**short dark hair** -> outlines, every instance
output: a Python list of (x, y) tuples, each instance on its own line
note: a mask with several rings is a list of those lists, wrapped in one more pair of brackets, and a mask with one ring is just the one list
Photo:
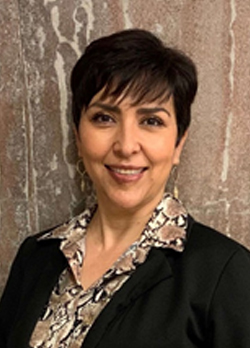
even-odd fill
[(196, 68), (192, 60), (179, 50), (167, 47), (154, 35), (146, 30), (136, 29), (130, 29), (118, 32), (105, 37), (100, 38), (92, 42), (86, 49), (84, 53), (77, 62), (73, 69), (71, 77), (72, 103), (73, 120), (77, 129), (80, 121), (82, 110), (87, 108), (92, 98), (100, 91), (104, 88), (103, 98), (110, 96), (116, 98), (121, 97), (132, 96), (134, 105), (144, 102), (152, 102), (157, 100), (166, 101), (171, 95), (173, 96), (178, 130), (178, 135), (177, 144), (182, 137), (190, 124), (191, 116), (191, 105), (194, 99), (197, 89), (197, 75)]

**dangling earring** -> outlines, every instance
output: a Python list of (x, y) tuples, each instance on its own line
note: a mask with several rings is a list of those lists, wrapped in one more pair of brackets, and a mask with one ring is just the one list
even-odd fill
[(86, 169), (85, 171), (82, 159), (79, 159), (76, 164), (76, 170), (79, 174), (81, 179), (80, 188), (81, 186), (81, 191), (84, 192), (85, 190), (85, 182), (84, 177), (86, 173)]
[(172, 170), (173, 176), (173, 195), (177, 200), (179, 196), (178, 185), (177, 187), (178, 175), (178, 167), (179, 166), (175, 165)]

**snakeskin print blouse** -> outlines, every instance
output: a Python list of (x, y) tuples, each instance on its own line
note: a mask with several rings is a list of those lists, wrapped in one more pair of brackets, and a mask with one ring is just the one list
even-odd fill
[(81, 286), (80, 275), (82, 265), (84, 261), (85, 243), (85, 236), (87, 227), (97, 207), (86, 210), (68, 223), (44, 235), (39, 239), (57, 238), (61, 239), (60, 249), (67, 258), (69, 266), (62, 272), (52, 293), (48, 303), (33, 332), (30, 342), (31, 348), (79, 348), (98, 315), (109, 302), (114, 294), (128, 279), (138, 266), (144, 262), (151, 248), (171, 248), (179, 252), (183, 252), (186, 238), (187, 213), (183, 205), (169, 194), (165, 194), (162, 200), (156, 208), (141, 234), (140, 238), (130, 246), (127, 250), (101, 278), (85, 291)]

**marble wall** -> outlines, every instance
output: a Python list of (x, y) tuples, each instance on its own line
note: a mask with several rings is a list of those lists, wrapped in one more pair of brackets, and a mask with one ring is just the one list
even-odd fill
[(82, 202), (74, 166), (76, 158), (70, 111), (69, 76), (72, 67), (88, 42), (98, 37), (123, 28), (138, 27), (151, 30), (171, 46), (176, 46), (187, 52), (197, 64), (199, 75), (199, 90), (193, 110), (193, 118), (189, 139), (182, 158), (179, 179), (180, 196), (194, 217), (250, 247), (250, 120), (249, 116), (250, 104), (250, 2), (237, 0), (42, 0), (0, 0), (0, 292), (5, 282), (10, 265), (20, 243), (26, 236), (64, 221), (81, 209)]

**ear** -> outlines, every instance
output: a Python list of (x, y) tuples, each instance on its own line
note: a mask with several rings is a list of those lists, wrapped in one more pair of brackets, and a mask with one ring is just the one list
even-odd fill
[(173, 165), (178, 165), (180, 161), (180, 157), (185, 143), (188, 136), (188, 129), (184, 134), (180, 140), (179, 144), (176, 146), (173, 160)]
[(78, 156), (81, 157), (82, 157), (81, 150), (81, 141), (78, 130), (77, 130), (75, 125), (74, 124), (73, 129), (74, 133), (76, 142), (76, 144), (78, 152)]

